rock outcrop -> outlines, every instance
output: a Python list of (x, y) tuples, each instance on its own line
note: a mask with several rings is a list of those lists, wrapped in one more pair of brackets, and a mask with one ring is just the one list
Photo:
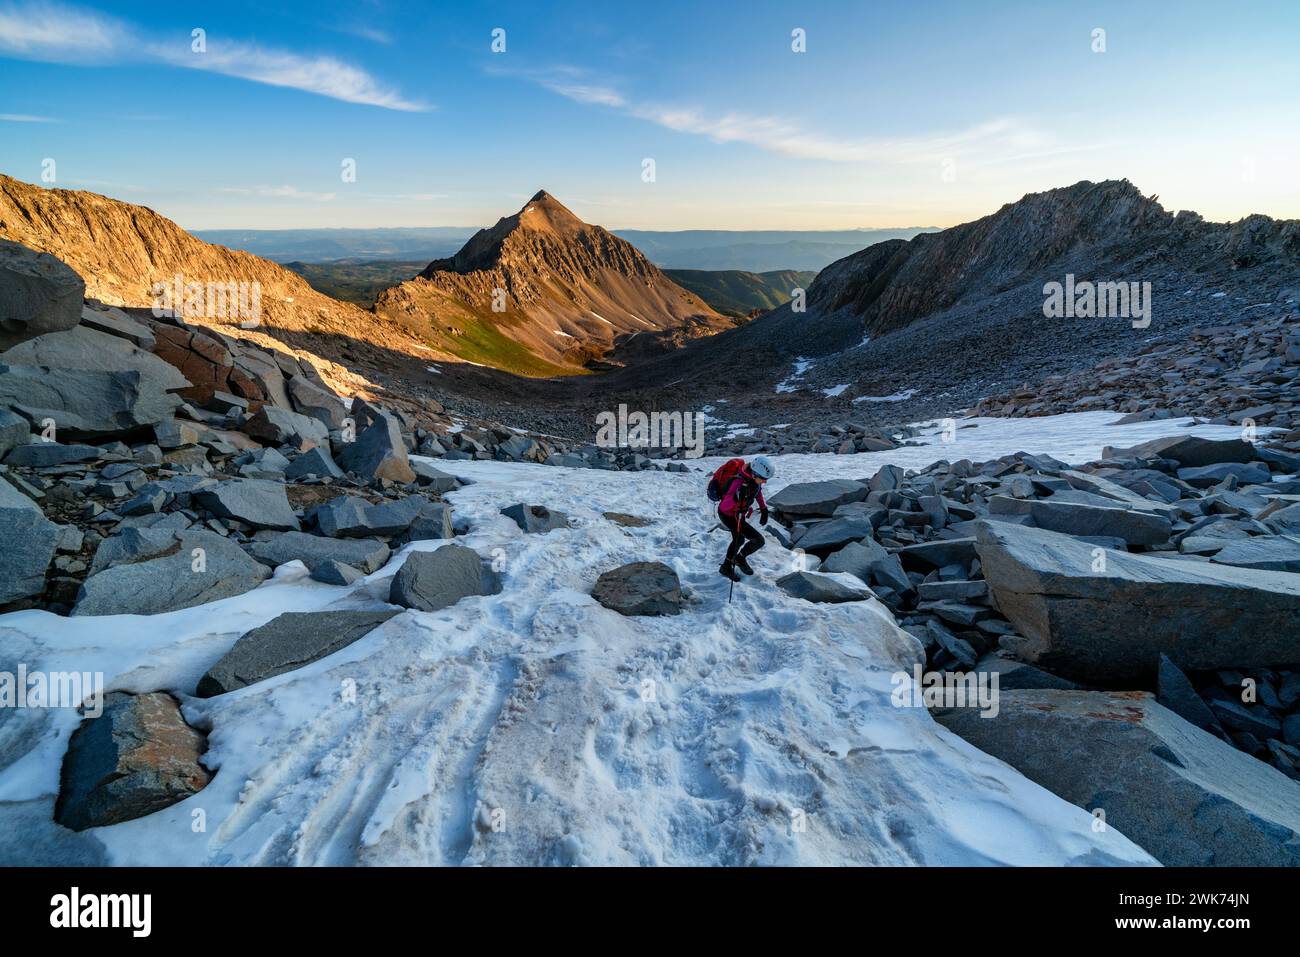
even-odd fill
[(979, 748), (1001, 759), (1060, 797), (1094, 813), (1105, 826), (1114, 827), (1168, 866), (1300, 866), (1300, 784), (1216, 739), (1155, 702), (1150, 694), (1049, 690), (1002, 691), (997, 716), (985, 717), (973, 708), (936, 711), (936, 719)]

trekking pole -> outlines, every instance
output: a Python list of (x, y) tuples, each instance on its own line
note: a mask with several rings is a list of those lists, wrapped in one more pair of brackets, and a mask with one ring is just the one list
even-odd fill
[(734, 580), (730, 580), (729, 591), (728, 604), (731, 604), (732, 598), (732, 594), (734, 591)]

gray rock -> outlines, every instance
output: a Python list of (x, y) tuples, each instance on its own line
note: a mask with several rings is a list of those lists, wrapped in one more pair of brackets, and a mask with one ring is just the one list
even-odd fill
[(194, 493), (195, 502), (218, 517), (237, 520), (259, 528), (278, 530), (299, 529), (299, 522), (288, 502), (285, 485), (275, 481), (259, 479), (231, 479)]
[(394, 604), (423, 611), (434, 611), (450, 606), (467, 597), (494, 594), (501, 590), (496, 576), (474, 550), (456, 544), (447, 544), (431, 552), (412, 552), (392, 580), (389, 600)]
[(849, 518), (835, 518), (813, 525), (795, 541), (796, 547), (806, 552), (823, 558), (843, 548), (849, 544), (872, 539), (873, 527), (870, 519), (863, 517), (851, 517)]
[(1192, 724), (1206, 731), (1222, 730), (1217, 719), (1199, 695), (1185, 673), (1165, 654), (1161, 654), (1157, 677), (1157, 699), (1159, 703)]
[(111, 306), (86, 304), (82, 309), (80, 324), (100, 332), (120, 338), (147, 352), (153, 352), (156, 342), (156, 337), (148, 326), (134, 319), (120, 309)]
[(516, 435), (498, 444), (496, 449), (497, 457), (513, 461), (532, 461), (536, 459), (539, 449), (537, 443), (526, 436)]
[(155, 425), (154, 430), (156, 443), (160, 449), (168, 450), (198, 444), (201, 434), (199, 428), (193, 424), (175, 419), (170, 419)]
[(871, 584), (880, 585), (888, 588), (901, 595), (914, 590), (911, 580), (907, 575), (897, 554), (891, 554), (885, 559), (873, 562), (870, 567), (871, 575)]
[(98, 446), (78, 444), (62, 444), (38, 440), (34, 442), (14, 448), (5, 459), (6, 465), (41, 468), (66, 464), (99, 460), (104, 453)]
[(957, 564), (968, 565), (976, 558), (975, 537), (963, 537), (952, 539), (940, 539), (908, 546), (900, 549), (895, 553), (904, 567), (924, 570), (943, 568)]
[(1258, 463), (1220, 463), (1207, 466), (1183, 468), (1178, 469), (1178, 478), (1197, 488), (1210, 488), (1230, 477), (1236, 479), (1241, 485), (1254, 484), (1266, 484), (1271, 481), (1270, 472), (1266, 466)]
[(1026, 663), (994, 655), (988, 655), (978, 661), (974, 670), (979, 673), (998, 674), (998, 692), (1005, 690), (1075, 690), (1080, 687), (1075, 683)]
[(1019, 499), (1003, 496), (995, 496), (989, 500), (989, 515), (1028, 515), (1037, 527), (1075, 536), (1117, 537), (1132, 545), (1158, 545), (1168, 541), (1172, 526), (1168, 518), (1154, 514), (1120, 508), (1104, 508), (1049, 499), (1045, 500)]
[(1098, 559), (1090, 545), (1058, 533), (999, 522), (980, 522), (978, 538), (979, 558), (997, 607), (1026, 637), (1012, 649), (1019, 658), (1083, 682), (1118, 682), (1153, 676), (1162, 652), (1183, 668), (1264, 667), (1300, 661), (1300, 635), (1294, 625), (1300, 613), (1300, 576), (1108, 551)]
[(3, 460), (10, 450), (28, 443), (30, 432), (30, 426), (26, 419), (7, 409), (0, 408), (0, 460)]
[(851, 588), (828, 576), (812, 572), (794, 572), (777, 579), (775, 584), (792, 597), (819, 603), (838, 603), (865, 600), (873, 596), (867, 588)]
[(367, 479), (384, 478), (402, 484), (416, 482), (416, 476), (410, 467), (406, 447), (401, 435), (397, 420), (391, 416), (383, 416), (358, 434), (354, 442), (346, 443), (337, 456), (338, 463), (348, 471)]
[(323, 446), (317, 446), (294, 459), (283, 472), (287, 478), (301, 478), (311, 474), (319, 477), (342, 478), (344, 473), (334, 461), (327, 448)]
[(1240, 567), (1295, 573), (1300, 573), (1300, 536), (1292, 535), (1262, 536), (1247, 539), (1221, 542), (1222, 546), (1210, 560), (1215, 563)]
[(820, 567), (825, 572), (845, 572), (853, 575), (865, 583), (869, 583), (873, 568), (879, 563), (888, 561), (890, 556), (883, 546), (868, 537), (848, 544), (825, 559)]
[(58, 526), (46, 519), (40, 507), (5, 480), (0, 478), (0, 567), (0, 605), (42, 593), (44, 588), (46, 572), (62, 536)]
[(267, 623), (244, 634), (225, 655), (202, 676), (196, 689), (196, 696), (206, 698), (228, 693), (300, 668), (326, 657), (357, 641), (400, 612), (396, 609), (309, 612), (281, 614)]
[(111, 438), (148, 428), (171, 417), (181, 400), (165, 390), (162, 383), (135, 371), (110, 372), (106, 371), (54, 369), (23, 365), (0, 365), (0, 406), (8, 406), (38, 428), (44, 419), (53, 419), (60, 439)]
[[(129, 535), (139, 536), (129, 549), (110, 546), (116, 535), (101, 544), (94, 561), (102, 567), (101, 571), (92, 564), (92, 573), (82, 584), (72, 615), (156, 614), (186, 608), (238, 595), (253, 589), (269, 576), (271, 571), (243, 551), (238, 545), (215, 533), (201, 530), (129, 529), (118, 534), (124, 538)], [(116, 550), (118, 557), (101, 563), (100, 554), (106, 547)]]
[(342, 495), (318, 506), (307, 513), (307, 519), (315, 525), (323, 535), (333, 538), (344, 537), (363, 537), (375, 534), (367, 516), (371, 504), (357, 496)]
[(63, 761), (54, 818), (61, 825), (75, 831), (106, 826), (142, 817), (178, 803), (204, 789), (213, 776), (199, 761), (206, 745), (204, 735), (187, 725), (173, 696), (164, 692), (135, 695), (114, 692), (105, 696), (103, 714), (86, 720), (73, 732)]
[(829, 480), (789, 485), (783, 488), (768, 500), (769, 506), (773, 512), (789, 516), (832, 516), (838, 507), (847, 503), (861, 501), (866, 498), (869, 489), (865, 484), (845, 479)]
[(335, 562), (353, 566), (367, 575), (385, 566), (391, 554), (389, 547), (382, 542), (369, 539), (335, 539), (294, 531), (288, 531), (268, 539), (251, 543), (248, 547), (249, 554), (259, 562), (272, 568), (298, 559), (313, 573), (324, 564)]
[(44, 334), (12, 348), (4, 353), (4, 362), (14, 365), (44, 366), (55, 369), (70, 370), (74, 369), (113, 372), (135, 371), (155, 382), (167, 392), (189, 388), (192, 384), (176, 367), (125, 340), (87, 326), (82, 325), (65, 331)]
[(1106, 448), (1102, 451), (1106, 459), (1142, 459), (1161, 458), (1173, 460), (1181, 467), (1200, 467), (1231, 462), (1247, 463), (1255, 459), (1255, 447), (1242, 439), (1214, 440), (1191, 436), (1171, 436), (1153, 440), (1125, 449)]
[(349, 415), (347, 408), (341, 399), (325, 388), (301, 376), (294, 376), (288, 380), (288, 393), (297, 412), (321, 421), (330, 429), (341, 429)]
[(683, 600), (678, 576), (672, 568), (660, 562), (639, 562), (626, 564), (602, 573), (593, 587), (592, 597), (603, 606), (626, 616), (662, 616), (679, 614)]
[(80, 322), (85, 285), (80, 276), (69, 266), (50, 254), (38, 252), (15, 242), (0, 239), (0, 353), (8, 350), (22, 342), (44, 334), (72, 328)]
[(443, 472), (426, 462), (414, 461), (409, 463), (416, 476), (417, 482), (422, 486), (435, 493), (444, 493), (455, 490), (460, 484), (458, 479), (447, 473)]
[(526, 533), (543, 534), (552, 530), (568, 528), (568, 516), (564, 513), (550, 510), (543, 506), (518, 503), (501, 509), (501, 513), (511, 519)]
[(364, 577), (364, 573), (350, 565), (332, 559), (321, 563), (311, 571), (310, 577), (314, 580), (333, 585), (347, 586), (352, 584)]
[(429, 503), (402, 534), (394, 542), (394, 547), (400, 548), (414, 541), (449, 539), (454, 537), (452, 513), (450, 506), (443, 503)]
[(1280, 772), (1193, 726), (1143, 692), (1031, 691), (1000, 692), (998, 715), (988, 719), (973, 709), (936, 710), (934, 718), (978, 748), (1003, 760), (1063, 799), (1091, 811), (1104, 810), (1105, 821), (1168, 866), (1300, 866), (1300, 786)]
[(923, 602), (965, 602), (986, 600), (988, 593), (987, 583), (981, 580), (952, 580), (944, 581), (924, 582), (917, 586), (918, 599)]
[(303, 440), (310, 444), (319, 445), (328, 442), (328, 427), (317, 419), (266, 403), (241, 426), (247, 435), (273, 445), (281, 445)]

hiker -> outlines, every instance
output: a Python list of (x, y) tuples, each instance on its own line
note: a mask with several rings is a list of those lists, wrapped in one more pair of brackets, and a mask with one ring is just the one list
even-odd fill
[(754, 573), (746, 558), (765, 544), (762, 533), (747, 522), (756, 500), (760, 510), (760, 525), (767, 525), (769, 514), (762, 492), (762, 485), (772, 477), (775, 468), (767, 457), (759, 456), (747, 465), (743, 459), (731, 459), (719, 468), (710, 483), (709, 497), (718, 502), (718, 517), (724, 527), (732, 532), (732, 538), (724, 561), (719, 569), (720, 573), (734, 582), (740, 580), (736, 569), (748, 576)]

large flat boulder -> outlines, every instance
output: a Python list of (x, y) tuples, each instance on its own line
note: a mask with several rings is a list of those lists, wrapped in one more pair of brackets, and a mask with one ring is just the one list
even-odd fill
[(1273, 768), (1191, 724), (1157, 703), (1149, 693), (1045, 690), (1001, 690), (996, 717), (984, 717), (974, 708), (935, 711), (935, 719), (980, 749), (1004, 761), (1061, 798), (1093, 812), (1103, 812), (1105, 824), (1118, 830), (1168, 866), (1300, 866), (1300, 785)]
[(869, 490), (866, 484), (846, 479), (829, 480), (787, 485), (768, 500), (769, 507), (774, 511), (789, 516), (832, 516), (839, 505), (864, 500)]
[(873, 525), (870, 518), (862, 516), (834, 518), (814, 524), (794, 542), (796, 547), (810, 554), (823, 558), (845, 547), (849, 544), (872, 539)]
[(592, 589), (592, 597), (602, 605), (626, 616), (652, 616), (675, 615), (681, 610), (682, 596), (678, 576), (672, 568), (661, 562), (638, 562), (623, 565), (602, 573)]
[(793, 597), (816, 603), (838, 603), (865, 600), (873, 596), (867, 588), (850, 588), (830, 576), (811, 572), (794, 572), (777, 579), (775, 584), (788, 594)]
[(118, 371), (55, 369), (26, 365), (0, 365), (0, 406), (8, 406), (37, 427), (47, 418), (54, 421), (59, 439), (112, 438), (149, 428), (172, 417), (181, 400), (166, 390), (166, 383), (137, 371)]
[(0, 605), (41, 593), (44, 588), (46, 571), (55, 553), (60, 537), (60, 526), (46, 519), (40, 507), (5, 480), (0, 479), (0, 583)]
[(41, 335), (73, 328), (80, 320), (85, 287), (84, 281), (71, 267), (52, 255), (36, 251), (16, 242), (0, 239), (0, 352), (4, 352), (21, 343)]
[(410, 554), (392, 580), (389, 600), (394, 604), (423, 611), (435, 611), (452, 605), (466, 597), (493, 594), (501, 589), (495, 574), (472, 549), (456, 544), (449, 544), (430, 552), (415, 552)]
[(393, 416), (383, 415), (357, 435), (355, 441), (345, 444), (336, 457), (344, 469), (365, 479), (384, 478), (402, 484), (414, 483), (417, 477), (409, 464), (407, 450), (397, 421)]
[(206, 698), (230, 692), (299, 668), (328, 656), (355, 642), (392, 617), (400, 613), (399, 609), (378, 609), (285, 613), (243, 635), (227, 653), (202, 676), (196, 690), (197, 696)]
[(191, 384), (177, 368), (126, 340), (81, 324), (65, 331), (44, 334), (6, 351), (2, 359), (9, 364), (43, 366), (58, 369), (82, 369), (112, 372), (123, 371), (136, 371), (155, 381), (166, 391), (177, 391), (188, 388)]
[[(128, 529), (139, 541), (116, 560), (90, 575), (83, 583), (71, 615), (160, 614), (238, 595), (255, 588), (270, 575), (270, 570), (232, 542), (214, 533), (200, 530)], [(111, 538), (100, 545), (100, 552), (111, 542)]]
[(1300, 535), (1279, 535), (1275, 536), (1263, 536), (1231, 541), (1209, 559), (1215, 563), (1255, 569), (1300, 573)]
[(1257, 457), (1254, 445), (1241, 439), (1215, 440), (1189, 435), (1158, 438), (1127, 448), (1114, 448), (1108, 447), (1103, 450), (1104, 457), (1110, 459), (1139, 459), (1161, 458), (1173, 460), (1182, 468), (1197, 468), (1222, 463), (1249, 463)]
[(994, 496), (989, 501), (989, 513), (993, 515), (1018, 515), (1029, 516), (1037, 527), (1075, 536), (1120, 538), (1130, 545), (1145, 546), (1162, 544), (1168, 541), (1172, 527), (1170, 520), (1163, 515), (1117, 507), (1101, 507), (1064, 501), (1025, 499), (1019, 499), (1007, 496)]
[(390, 549), (385, 543), (371, 539), (335, 539), (294, 531), (288, 531), (272, 538), (255, 542), (248, 546), (249, 553), (258, 561), (270, 567), (275, 567), (293, 560), (300, 560), (312, 572), (325, 563), (334, 562), (349, 565), (366, 574), (376, 571), (386, 563), (390, 555)]
[(103, 714), (84, 721), (72, 735), (62, 764), (59, 793), (54, 814), (57, 823), (76, 831), (106, 826), (139, 818), (175, 804), (203, 790), (213, 776), (199, 761), (206, 745), (204, 736), (185, 722), (175, 699), (164, 691), (137, 695), (114, 692), (105, 697)]
[(1018, 657), (1080, 681), (1101, 683), (1127, 681), (1155, 675), (1161, 652), (1181, 667), (1196, 670), (1267, 667), (1300, 661), (1300, 575), (1183, 561), (1102, 549), (1059, 533), (993, 521), (978, 523), (977, 547), (984, 574), (998, 608), (1024, 636), (1013, 648)]
[(258, 528), (277, 530), (299, 529), (299, 522), (288, 501), (285, 486), (282, 482), (264, 479), (234, 479), (220, 482), (195, 494), (194, 501), (218, 517), (236, 520)]

